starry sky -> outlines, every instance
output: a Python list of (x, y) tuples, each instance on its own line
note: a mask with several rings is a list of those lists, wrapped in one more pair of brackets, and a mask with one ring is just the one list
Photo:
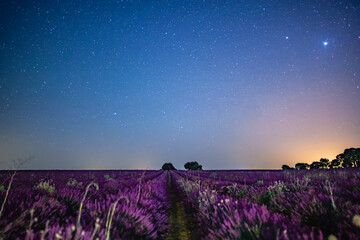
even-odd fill
[(310, 163), (324, 157), (331, 159), (348, 147), (360, 147), (360, 2), (356, 0), (332, 1), (307, 0), (211, 1), (184, 0), (98, 1), (46, 0), (30, 1), (0, 1), (0, 161), (6, 161), (30, 155), (36, 157), (24, 167), (34, 169), (159, 169), (166, 161), (181, 169), (186, 161), (198, 161), (206, 169), (279, 169), (282, 164), (293, 165), (298, 162)]

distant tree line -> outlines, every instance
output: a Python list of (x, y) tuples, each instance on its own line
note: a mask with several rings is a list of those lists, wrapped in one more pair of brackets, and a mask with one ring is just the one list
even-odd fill
[[(194, 161), (196, 162), (188, 162), (184, 165), (185, 169), (190, 170), (202, 170), (202, 164), (201, 166), (198, 162)], [(163, 163), (162, 170), (176, 170), (176, 169), (173, 165), (172, 163), (165, 163), (164, 165)]]
[(348, 148), (350, 149), (345, 149), (344, 152), (336, 156), (336, 158), (330, 161), (330, 160), (326, 158), (322, 158), (318, 161), (314, 161), (314, 162), (310, 164), (304, 163), (299, 163), (295, 164), (295, 168), (293, 168), (287, 165), (282, 165), (282, 169), (285, 170), (290, 170), (294, 169), (298, 170), (309, 169), (324, 169), (345, 168), (360, 167), (360, 148)]

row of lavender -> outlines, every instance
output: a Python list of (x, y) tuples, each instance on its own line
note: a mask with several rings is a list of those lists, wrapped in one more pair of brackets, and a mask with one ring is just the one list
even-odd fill
[(160, 171), (20, 171), (16, 173), (8, 197), (6, 187), (11, 179), (9, 172), (1, 171), (0, 176), (0, 202), (6, 200), (0, 220), (0, 239), (162, 239), (166, 236), (169, 227), (167, 214), (171, 204), (169, 198), (167, 190), (167, 173)]
[(195, 218), (198, 226), (197, 233), (199, 239), (357, 239), (360, 235), (360, 170), (346, 170), (283, 171), (172, 171), (172, 175), (177, 191), (185, 198), (188, 213)]

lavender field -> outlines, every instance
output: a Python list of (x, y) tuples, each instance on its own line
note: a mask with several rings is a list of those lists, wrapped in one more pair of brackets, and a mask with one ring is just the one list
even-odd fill
[(330, 239), (360, 239), (360, 171), (356, 169), (331, 169), (333, 170), (245, 171), (236, 170), (226, 171), (145, 171), (137, 170), (113, 171), (19, 171), (11, 178), (13, 172), (0, 171), (0, 201), (2, 205), (0, 223), (0, 239)]

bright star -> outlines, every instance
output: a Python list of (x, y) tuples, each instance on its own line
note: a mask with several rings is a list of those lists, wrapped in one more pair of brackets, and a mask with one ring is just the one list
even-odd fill
[(326, 41), (322, 43), (325, 45), (323, 46), (327, 46), (328, 44), (328, 42)]

